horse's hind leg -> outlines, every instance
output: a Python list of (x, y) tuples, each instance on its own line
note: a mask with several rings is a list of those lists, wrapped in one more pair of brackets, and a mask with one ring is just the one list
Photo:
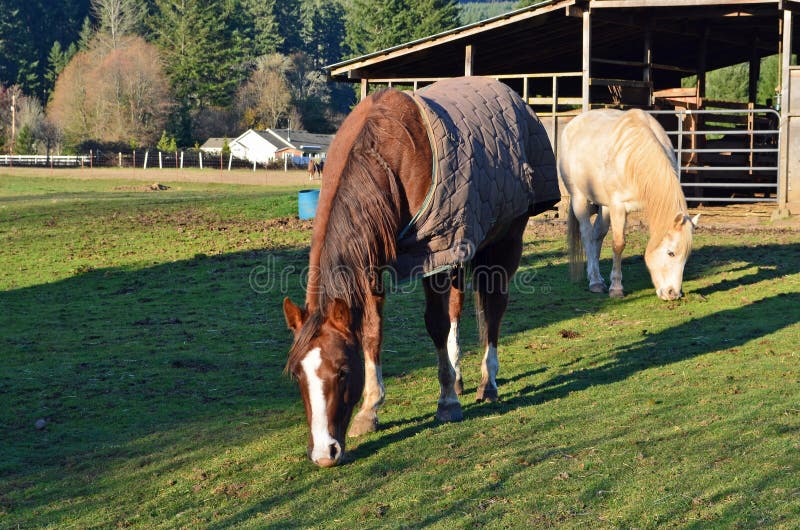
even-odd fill
[(506, 237), (501, 241), (481, 250), (474, 259), (473, 285), (476, 295), (476, 311), (481, 328), (481, 343), (485, 350), (481, 366), (481, 380), (476, 393), (476, 401), (498, 401), (498, 393), (496, 377), (499, 370), (499, 361), (497, 349), (501, 321), (507, 306), (509, 281), (518, 267), (522, 252), (522, 237), (527, 221), (527, 215), (515, 220)]
[[(586, 257), (586, 265), (589, 290), (595, 293), (605, 293), (606, 285), (599, 268), (599, 258), (603, 240), (608, 230), (607, 216), (604, 224), (603, 212), (605, 208), (596, 206), (588, 202), (586, 197), (572, 197), (573, 211), (580, 225), (580, 233)], [(597, 215), (593, 225), (590, 220), (591, 215), (596, 211)]]
[(438, 363), (438, 374), (440, 386), (440, 394), (437, 407), (436, 418), (442, 422), (459, 421), (464, 418), (456, 391), (456, 372), (450, 360), (448, 349), (448, 336), (450, 332), (449, 315), (449, 302), (451, 287), (451, 279), (448, 273), (440, 273), (423, 279), (426, 302), (425, 319), (426, 327), (437, 351)]

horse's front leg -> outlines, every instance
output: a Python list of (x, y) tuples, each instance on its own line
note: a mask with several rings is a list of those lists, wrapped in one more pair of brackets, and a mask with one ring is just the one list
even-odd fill
[(383, 383), (380, 359), (380, 352), (382, 340), (382, 314), (384, 297), (375, 295), (371, 295), (367, 300), (362, 321), (362, 346), (364, 358), (365, 380), (361, 409), (352, 420), (348, 435), (354, 437), (377, 430), (378, 424), (377, 410), (383, 403), (385, 395), (385, 388)]
[(622, 281), (622, 270), (621, 268), (622, 256), (625, 246), (625, 234), (627, 213), (625, 209), (624, 205), (615, 205), (610, 207), (610, 221), (613, 237), (612, 249), (613, 253), (612, 269), (610, 277), (609, 297), (620, 298), (624, 297)]
[(438, 375), (440, 386), (440, 394), (437, 407), (436, 418), (440, 421), (446, 422), (463, 420), (463, 416), (461, 407), (456, 390), (457, 373), (448, 353), (448, 339), (451, 329), (449, 322), (449, 302), (451, 286), (450, 278), (447, 273), (441, 273), (423, 279), (426, 302), (425, 317), (426, 327), (437, 351), (438, 363)]

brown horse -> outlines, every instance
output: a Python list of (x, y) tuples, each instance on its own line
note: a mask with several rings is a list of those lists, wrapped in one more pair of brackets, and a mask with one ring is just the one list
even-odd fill
[(321, 161), (316, 161), (313, 159), (309, 159), (308, 168), (309, 180), (313, 180), (315, 178), (321, 178), (324, 166), (324, 162), (320, 160)]
[[(348, 434), (355, 436), (378, 429), (377, 410), (384, 398), (380, 356), (386, 270), (398, 279), (422, 277), (426, 301), (424, 320), (438, 355), (440, 392), (436, 418), (445, 422), (462, 420), (458, 330), (465, 285), (462, 263), (470, 262), (484, 350), (477, 401), (499, 399), (495, 377), (498, 370), (497, 346), (501, 319), (507, 306), (509, 281), (518, 266), (522, 249), (522, 237), (529, 215), (541, 212), (559, 200), (553, 153), (541, 124), (527, 105), (509, 87), (490, 79), (475, 77), (440, 81), (414, 96), (391, 89), (375, 93), (358, 104), (342, 125), (330, 149), (312, 235), (306, 303), (302, 309), (286, 298), (282, 308), (294, 338), (286, 368), (298, 382), (310, 429), (307, 454), (312, 461), (325, 468), (341, 462), (345, 447), (345, 432), (363, 391), (363, 401)], [(459, 197), (469, 197), (458, 215), (445, 207)], [(471, 103), (465, 98), (487, 93), (491, 103)], [(474, 121), (481, 114), (494, 125), (487, 126)], [(469, 219), (477, 218), (481, 227), (475, 228)]]

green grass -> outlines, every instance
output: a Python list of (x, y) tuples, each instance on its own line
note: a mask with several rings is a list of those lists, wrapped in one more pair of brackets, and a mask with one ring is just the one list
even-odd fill
[[(297, 272), (306, 265), (310, 224), (296, 221), (296, 189), (183, 183), (161, 192), (136, 191), (143, 183), (0, 177), (0, 528), (193, 528), (532, 527), (661, 528), (796, 528), (800, 523), (800, 358), (800, 231), (701, 229), (685, 273), (686, 298), (669, 304), (656, 299), (640, 254), (646, 241), (641, 231), (631, 233), (624, 270), (627, 297), (621, 301), (595, 296), (568, 281), (560, 226), (528, 232), (521, 273), (534, 292), (514, 291), (501, 338), (500, 404), (474, 404), (480, 357), (470, 302), (464, 316), (465, 422), (443, 425), (433, 421), (438, 391), (435, 358), (422, 321), (422, 296), (419, 284), (390, 297), (386, 307), (384, 369), (387, 394), (379, 432), (349, 442), (347, 465), (322, 471), (305, 459), (306, 419), (296, 386), (282, 371), (290, 341), (279, 306), (284, 294), (303, 299)], [(285, 270), (286, 282), (264, 283)]]

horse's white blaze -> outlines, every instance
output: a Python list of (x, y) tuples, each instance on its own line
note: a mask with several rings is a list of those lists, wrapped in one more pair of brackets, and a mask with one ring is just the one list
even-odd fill
[(488, 379), (490, 386), (497, 388), (496, 387), (496, 376), (499, 370), (499, 362), (497, 352), (497, 347), (493, 344), (489, 342), (482, 363), (482, 375)]
[(334, 444), (339, 452), (339, 443), (331, 437), (328, 429), (327, 408), (323, 388), (323, 382), (317, 372), (322, 363), (320, 347), (310, 350), (301, 363), (306, 377), (311, 415), (311, 432), (313, 445), (310, 456), (312, 461), (317, 461), (322, 458), (331, 458), (330, 446)]
[(447, 341), (447, 345), (448, 357), (453, 368), (457, 379), (461, 378), (461, 368), (460, 364), (461, 352), (459, 344), (459, 325), (457, 320), (451, 322), (450, 330)]

